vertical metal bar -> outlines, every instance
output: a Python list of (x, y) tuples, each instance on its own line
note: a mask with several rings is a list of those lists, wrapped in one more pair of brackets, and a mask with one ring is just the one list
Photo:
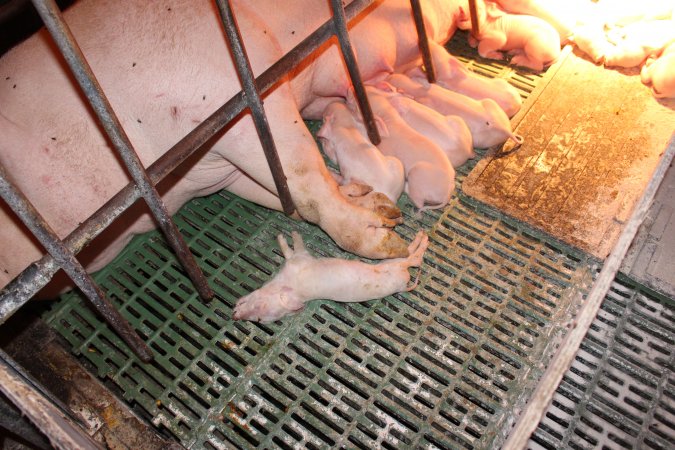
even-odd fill
[[(177, 167), (242, 112), (246, 105), (243, 93), (240, 91), (195, 128), (150, 166), (147, 170), (151, 180), (156, 184)], [(51, 280), (57, 269), (52, 256), (47, 254), (42, 259), (31, 265), (0, 292), (0, 325)], [(137, 188), (133, 182), (127, 185), (67, 237), (63, 241), (73, 253), (77, 253), (140, 197)], [(265, 92), (301, 61), (334, 35), (333, 19), (329, 19), (310, 35), (259, 76), (256, 80), (256, 85), (261, 92)], [(347, 20), (352, 19), (373, 2), (373, 0), (353, 0), (345, 9)]]
[(235, 62), (236, 69), (243, 86), (244, 93), (265, 155), (272, 174), (284, 213), (290, 215), (296, 210), (294, 205), (270, 129), (261, 99), (255, 81), (249, 59), (243, 44), (240, 32), (233, 13), (230, 0), (217, 0), (223, 26), (227, 35)]
[(66, 23), (64, 22), (59, 9), (53, 0), (31, 0), (65, 59), (116, 150), (118, 151), (140, 192), (168, 241), (176, 253), (178, 258), (193, 282), (200, 296), (205, 299), (210, 299), (214, 295), (167, 210), (157, 191), (151, 182), (120, 123)]
[(0, 196), (12, 209), (49, 253), (53, 256), (57, 263), (68, 275), (92, 303), (105, 319), (139, 357), (143, 361), (148, 362), (152, 360), (153, 356), (151, 351), (109, 301), (101, 290), (94, 282), (72, 253), (67, 248), (30, 202), (23, 194), (7, 177), (4, 167), (0, 163)]
[(477, 0), (468, 0), (471, 22), (471, 33), (474, 38), (478, 39), (480, 34), (480, 27), (477, 9)]
[(374, 145), (378, 145), (381, 141), (379, 133), (375, 124), (374, 117), (366, 93), (353, 49), (349, 38), (344, 8), (342, 0), (331, 0), (331, 4), (333, 16), (334, 30), (337, 37), (344, 60), (346, 64), (355, 93), (357, 101), (363, 117), (367, 130), (369, 138)]
[(411, 4), (415, 26), (418, 36), (418, 42), (422, 57), (424, 67), (429, 83), (434, 83), (436, 80), (436, 75), (431, 56), (429, 44), (423, 17), (422, 8), (419, 0), (411, 0)]

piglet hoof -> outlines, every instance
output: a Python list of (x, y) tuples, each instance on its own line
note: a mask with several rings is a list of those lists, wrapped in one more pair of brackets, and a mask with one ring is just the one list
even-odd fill
[[(419, 231), (415, 237), (415, 238), (408, 247), (409, 255), (405, 263), (410, 267), (418, 267), (422, 265), (423, 260), (423, 256), (429, 244), (428, 236), (423, 231)], [(405, 289), (410, 292), (416, 288), (419, 282), (419, 273), (418, 271), (414, 282)]]
[(423, 256), (429, 244), (429, 239), (424, 231), (419, 231), (416, 235), (414, 239), (408, 247), (409, 257), (408, 255), (407, 262), (410, 267), (417, 267), (421, 266), (423, 260)]

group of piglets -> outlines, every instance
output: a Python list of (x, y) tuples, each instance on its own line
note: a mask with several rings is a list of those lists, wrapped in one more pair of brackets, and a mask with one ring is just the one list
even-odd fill
[[(455, 168), (474, 156), (473, 148), (486, 148), (501, 144), (510, 139), (519, 145), (523, 139), (513, 134), (509, 120), (521, 107), (521, 99), (517, 91), (502, 79), (487, 79), (472, 73), (437, 43), (430, 46), (438, 83), (429, 83), (420, 67), (372, 80), (365, 87), (382, 141), (375, 147), (369, 139), (353, 94), (328, 105), (323, 114), (324, 122), (318, 134), (327, 157), (339, 167), (338, 181), (343, 187), (366, 186), (396, 202), (404, 190), (418, 210), (440, 208), (447, 204), (454, 189)], [(457, 23), (459, 29), (472, 30), (469, 41), (483, 58), (510, 59), (509, 63), (540, 71), (558, 59), (562, 44), (571, 41), (598, 63), (624, 67), (642, 66), (641, 77), (657, 97), (675, 96), (675, 25), (673, 14), (675, 0), (643, 0), (639, 2), (615, 0), (568, 0), (476, 0), (478, 27), (472, 27), (470, 12), (461, 8)], [(409, 267), (419, 267), (428, 244), (428, 237), (420, 230), (409, 247), (409, 256), (373, 264), (335, 258), (314, 258), (306, 250), (299, 234), (293, 233), (294, 250), (280, 234), (278, 241), (286, 261), (279, 273), (261, 288), (241, 298), (235, 308), (233, 318), (270, 322), (302, 309), (309, 300), (320, 298), (344, 302), (359, 302), (413, 289), (418, 281), (410, 285)]]
[(370, 186), (396, 203), (401, 193), (405, 191), (413, 204), (419, 210), (441, 208), (447, 204), (454, 189), (455, 168), (475, 156), (473, 148), (486, 148), (501, 144), (510, 139), (520, 143), (521, 139), (512, 132), (509, 117), (519, 110), (521, 102), (518, 92), (503, 80), (486, 78), (469, 72), (461, 62), (441, 48), (432, 47), (445, 64), (439, 70), (438, 83), (429, 83), (419, 66), (405, 73), (394, 73), (381, 80), (366, 84), (366, 92), (381, 140), (377, 147), (370, 142), (352, 91), (345, 101), (336, 101), (325, 108), (323, 124), (317, 134), (328, 158), (339, 167), (338, 182), (344, 185), (359, 183)]
[(675, 0), (643, 0), (639, 2), (619, 2), (607, 0), (601, 0), (589, 6), (591, 20), (574, 29), (570, 39), (595, 62), (610, 67), (641, 67), (641, 78), (643, 83), (650, 87), (655, 97), (675, 97)]
[[(641, 78), (643, 83), (650, 87), (655, 97), (675, 97), (675, 0), (570, 0), (563, 2), (556, 0), (477, 0), (479, 25), (478, 35), (469, 37), (472, 45), (477, 46), (480, 55), (487, 58), (502, 59), (508, 54), (512, 55), (510, 63), (539, 70), (555, 61), (559, 54), (561, 44), (572, 42), (594, 62), (610, 67), (641, 67)], [(458, 24), (461, 29), (472, 29), (469, 12), (462, 9)]]
[[(459, 61), (440, 46), (432, 44), (438, 83), (429, 83), (420, 66), (403, 73), (394, 73), (366, 84), (365, 88), (381, 139), (379, 146), (372, 145), (352, 91), (345, 100), (331, 103), (325, 108), (323, 125), (317, 133), (326, 155), (340, 170), (335, 176), (344, 189), (364, 185), (396, 202), (404, 190), (417, 209), (443, 208), (448, 202), (454, 189), (455, 168), (475, 156), (473, 148), (488, 148), (512, 139), (519, 144), (522, 140), (512, 132), (509, 118), (520, 109), (522, 101), (518, 92), (504, 80), (486, 78), (472, 73)], [(233, 318), (265, 322), (270, 322), (302, 309), (308, 301), (320, 298), (343, 302), (360, 302), (414, 289), (418, 281), (410, 284), (409, 267), (419, 267), (428, 244), (428, 236), (421, 230), (409, 245), (409, 257), (385, 260), (375, 264), (337, 258), (314, 258), (307, 251), (299, 234), (293, 232), (293, 250), (289, 247), (283, 235), (278, 235), (278, 242), (286, 261), (278, 274), (261, 288), (239, 299), (234, 310)]]

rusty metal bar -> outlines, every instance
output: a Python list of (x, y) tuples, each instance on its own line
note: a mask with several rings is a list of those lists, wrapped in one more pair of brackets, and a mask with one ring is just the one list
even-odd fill
[(80, 49), (54, 0), (32, 0), (35, 7), (78, 82), (115, 149), (120, 155), (129, 173), (139, 189), (141, 194), (168, 241), (176, 253), (179, 260), (193, 282), (200, 296), (205, 299), (211, 299), (214, 294), (208, 285), (207, 281), (179, 232), (158, 192), (148, 176), (128, 137), (122, 127), (102, 89)]
[(477, 8), (477, 0), (468, 0), (470, 14), (471, 22), (471, 34), (474, 38), (478, 39), (480, 34), (480, 27)]
[(242, 84), (247, 104), (251, 112), (255, 127), (274, 180), (277, 191), (284, 213), (291, 215), (296, 209), (290, 193), (287, 182), (270, 129), (259, 92), (255, 84), (255, 79), (253, 73), (232, 8), (230, 0), (216, 0), (223, 25), (229, 42), (238, 75)]
[(382, 141), (376, 126), (372, 110), (369, 103), (352, 46), (348, 35), (346, 15), (342, 0), (331, 0), (331, 5), (333, 16), (334, 32), (338, 40), (341, 52), (349, 73), (359, 108), (363, 117), (370, 140), (376, 146)]
[(436, 75), (431, 56), (428, 38), (424, 22), (421, 4), (419, 0), (411, 0), (411, 4), (415, 26), (418, 36), (418, 42), (422, 57), (424, 69), (429, 83), (436, 83)]
[[(186, 160), (205, 143), (224, 128), (230, 121), (241, 113), (246, 106), (243, 92), (239, 92), (196, 127), (150, 166), (146, 171), (155, 185)], [(53, 257), (47, 254), (27, 268), (0, 292), (0, 325), (50, 281), (58, 269)], [(127, 185), (69, 235), (64, 239), (64, 243), (73, 253), (77, 253), (99, 234), (141, 196), (133, 182)], [(334, 35), (332, 19), (327, 21), (258, 77), (255, 82), (259, 92), (265, 92), (301, 61)], [(346, 19), (351, 21), (375, 0), (355, 0), (345, 8)]]
[(129, 324), (112, 305), (72, 253), (67, 248), (30, 202), (18, 188), (7, 178), (4, 167), (0, 163), (0, 196), (12, 209), (43, 246), (53, 257), (58, 265), (64, 270), (77, 286), (87, 297), (96, 309), (139, 357), (146, 362), (152, 360), (152, 352), (134, 331)]

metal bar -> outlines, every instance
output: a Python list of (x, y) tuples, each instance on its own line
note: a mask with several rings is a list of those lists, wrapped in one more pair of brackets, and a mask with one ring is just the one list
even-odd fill
[(95, 441), (80, 428), (63, 415), (38, 391), (25, 382), (12, 368), (3, 357), (0, 357), (0, 390), (8, 398), (44, 433), (55, 448), (67, 450), (74, 449), (103, 449)]
[(339, 43), (341, 52), (349, 73), (359, 107), (365, 123), (370, 140), (374, 145), (378, 145), (382, 141), (375, 123), (373, 113), (369, 103), (352, 46), (349, 37), (347, 27), (347, 21), (344, 7), (341, 0), (331, 0), (331, 6), (333, 14), (334, 27), (334, 31)]
[(97, 310), (130, 347), (143, 361), (148, 362), (153, 358), (151, 351), (109, 301), (101, 290), (94, 282), (72, 253), (67, 248), (30, 202), (16, 186), (7, 178), (4, 167), (0, 163), (0, 196), (12, 209), (48, 252), (53, 256), (56, 262), (68, 275), (92, 303)]
[(541, 378), (525, 409), (512, 429), (503, 447), (504, 450), (524, 449), (531, 435), (537, 427), (565, 373), (573, 361), (586, 334), (596, 316), (601, 305), (639, 228), (647, 214), (659, 187), (675, 156), (675, 133), (673, 133), (666, 149), (651, 179), (638, 203), (635, 207), (615, 246), (605, 262), (590, 292), (577, 313), (573, 324)]
[(480, 26), (478, 16), (477, 6), (476, 2), (480, 0), (468, 0), (470, 14), (471, 22), (471, 33), (474, 38), (478, 39), (480, 34)]
[(421, 5), (419, 0), (411, 0), (411, 4), (415, 26), (418, 36), (418, 42), (422, 57), (424, 67), (429, 83), (436, 83), (436, 75), (431, 56), (428, 38), (424, 22)]
[(200, 296), (205, 299), (211, 299), (214, 294), (180, 234), (159, 194), (149, 178), (120, 123), (66, 23), (64, 22), (60, 11), (54, 0), (32, 0), (35, 7), (60, 50), (116, 150), (120, 155), (129, 173), (139, 188), (141, 194), (168, 241), (176, 253), (179, 260), (193, 282)]
[[(225, 127), (232, 119), (240, 114), (246, 106), (243, 92), (239, 92), (196, 127), (150, 166), (146, 171), (155, 185), (186, 160), (204, 144)], [(4, 323), (9, 317), (49, 282), (58, 268), (52, 256), (48, 254), (32, 264), (4, 288), (0, 293), (0, 324)], [(77, 253), (99, 234), (123, 212), (141, 196), (133, 182), (129, 183), (64, 239), (64, 243), (73, 253)], [(259, 92), (265, 92), (302, 60), (334, 35), (332, 18), (326, 22), (259, 76), (256, 81)], [(346, 18), (350, 20), (360, 13), (375, 0), (355, 0), (345, 8)]]
[(247, 53), (229, 0), (216, 0), (224, 28), (228, 38), (236, 69), (243, 87), (248, 106), (250, 108), (255, 127), (274, 180), (275, 185), (284, 213), (291, 215), (296, 209), (290, 193), (285, 175), (276, 148), (258, 90), (255, 84), (255, 80)]

